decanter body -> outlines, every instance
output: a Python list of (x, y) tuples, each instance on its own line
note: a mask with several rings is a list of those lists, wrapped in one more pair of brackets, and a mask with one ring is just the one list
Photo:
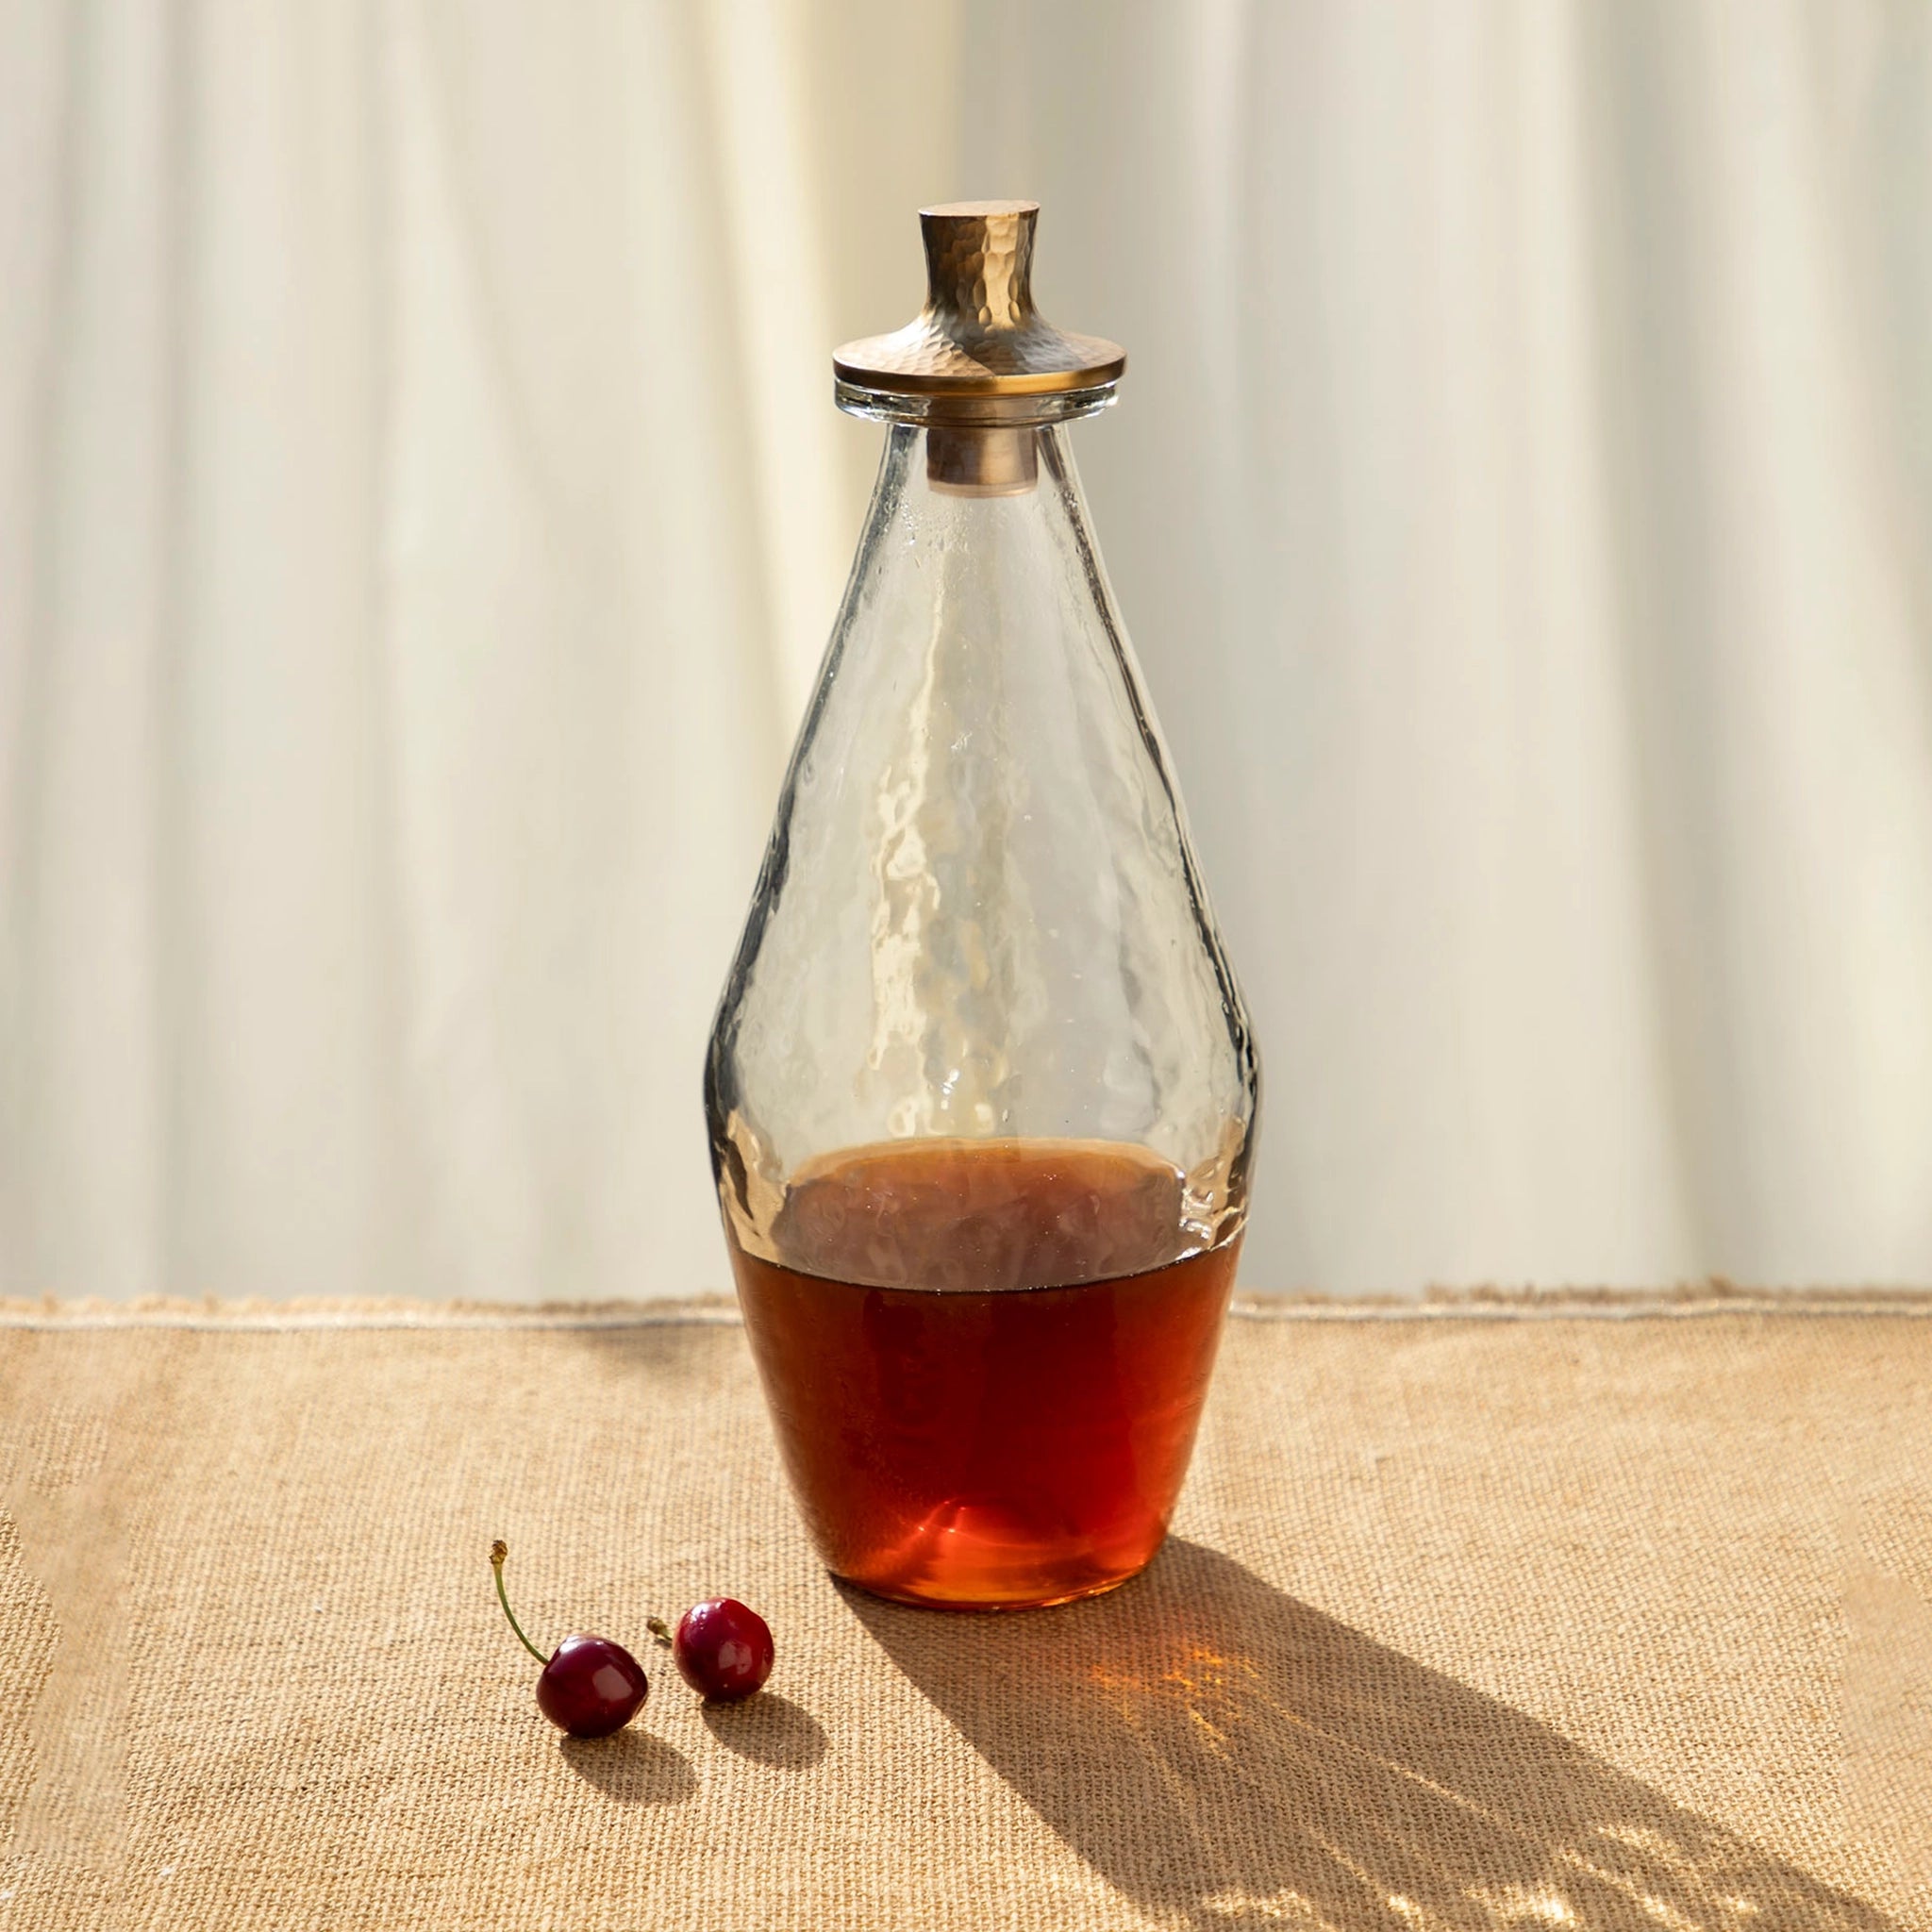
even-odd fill
[(1124, 1582), (1155, 1554), (1184, 1477), (1236, 1269), (1256, 1122), (1257, 1065), (1243, 1008), (1203, 891), (1167, 761), (1088, 523), (1064, 425), (1110, 402), (1124, 360), (1111, 344), (1052, 330), (1030, 307), (1031, 204), (975, 204), (924, 211), (931, 295), (910, 328), (838, 352), (840, 405), (891, 425), (854, 570), (779, 801), (772, 840), (710, 1040), (705, 1091), (714, 1168), (745, 1324), (800, 1510), (828, 1568), (877, 1594), (949, 1607), (1011, 1607), (1063, 1601)]

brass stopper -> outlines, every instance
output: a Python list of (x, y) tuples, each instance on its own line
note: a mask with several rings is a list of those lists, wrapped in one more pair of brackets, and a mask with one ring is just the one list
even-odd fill
[(973, 494), (1013, 494), (1035, 486), (1037, 425), (1087, 413), (1108, 403), (1124, 369), (1124, 352), (1111, 341), (1059, 332), (1033, 307), (1030, 280), (1038, 204), (1027, 200), (947, 204), (920, 210), (928, 284), (925, 306), (916, 320), (895, 333), (844, 344), (834, 352), (837, 401), (853, 413), (928, 425), (928, 479), (935, 488)]

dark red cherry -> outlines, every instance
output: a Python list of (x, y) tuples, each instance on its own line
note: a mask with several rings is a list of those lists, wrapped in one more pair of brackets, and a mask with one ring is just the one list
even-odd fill
[(547, 1660), (523, 1631), (508, 1605), (503, 1575), (508, 1545), (498, 1539), (491, 1552), (497, 1593), (505, 1615), (520, 1641), (543, 1667), (537, 1684), (536, 1700), (545, 1716), (566, 1733), (576, 1738), (601, 1738), (623, 1728), (643, 1704), (649, 1691), (647, 1676), (631, 1653), (611, 1640), (585, 1633), (566, 1638)]
[(701, 1602), (686, 1611), (678, 1624), (674, 1643), (674, 1658), (686, 1682), (710, 1701), (728, 1702), (749, 1697), (762, 1687), (771, 1674), (774, 1654), (772, 1635), (763, 1618), (741, 1603), (729, 1598)]
[(600, 1738), (621, 1729), (643, 1705), (648, 1693), (647, 1676), (631, 1653), (612, 1640), (582, 1633), (563, 1640), (537, 1679), (537, 1704), (554, 1724), (575, 1738)]

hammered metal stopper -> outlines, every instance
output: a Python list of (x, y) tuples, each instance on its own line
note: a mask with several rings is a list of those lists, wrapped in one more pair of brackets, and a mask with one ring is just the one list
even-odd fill
[(1013, 202), (941, 205), (919, 211), (927, 269), (927, 297), (923, 316), (946, 342), (991, 370), (1015, 374), (1028, 365), (1029, 334), (1045, 328), (1032, 308), (1030, 278), (1038, 213), (1037, 203)]
[(1111, 341), (1062, 332), (1045, 321), (1033, 306), (1030, 282), (1038, 204), (1029, 200), (944, 204), (920, 210), (927, 273), (927, 302), (915, 321), (894, 333), (847, 343), (833, 353), (839, 404), (856, 414), (924, 424), (930, 427), (928, 475), (935, 487), (978, 493), (1009, 493), (1032, 488), (1036, 471), (1034, 425), (1080, 416), (1109, 402), (1124, 368), (1124, 352)]

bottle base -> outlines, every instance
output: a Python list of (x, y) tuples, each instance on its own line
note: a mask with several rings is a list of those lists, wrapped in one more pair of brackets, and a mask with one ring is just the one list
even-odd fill
[(924, 1592), (913, 1588), (867, 1581), (828, 1569), (826, 1573), (835, 1582), (871, 1597), (903, 1607), (951, 1613), (1000, 1614), (1057, 1607), (1109, 1593), (1139, 1576), (1152, 1559), (1151, 1554), (1148, 1559), (1121, 1574), (1083, 1582), (1055, 1593), (962, 1598)]

